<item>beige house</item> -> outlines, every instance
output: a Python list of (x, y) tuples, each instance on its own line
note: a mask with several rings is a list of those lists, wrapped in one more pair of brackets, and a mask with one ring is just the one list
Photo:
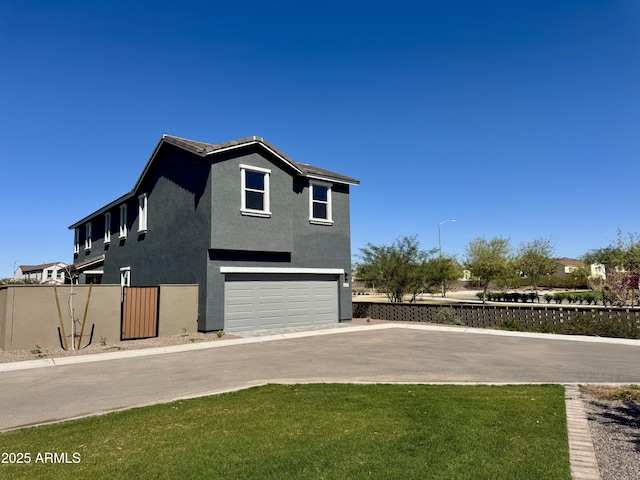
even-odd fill
[(576, 270), (581, 267), (586, 267), (590, 268), (590, 278), (599, 278), (606, 279), (605, 269), (605, 265), (599, 263), (595, 263), (588, 266), (583, 262), (579, 260), (565, 257), (557, 259), (556, 260), (559, 265), (559, 275), (568, 275)]
[(61, 262), (54, 262), (56, 263), (51, 263), (36, 265), (20, 265), (14, 273), (14, 280), (18, 281), (23, 280), (28, 280), (44, 284), (65, 284), (65, 269), (68, 264)]

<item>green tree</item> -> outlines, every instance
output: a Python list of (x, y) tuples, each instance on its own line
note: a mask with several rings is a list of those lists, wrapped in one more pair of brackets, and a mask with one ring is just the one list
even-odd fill
[(406, 293), (411, 293), (411, 302), (415, 302), (417, 294), (423, 290), (427, 277), (426, 263), (428, 258), (435, 250), (428, 252), (420, 250), (419, 243), (416, 236), (406, 236), (398, 238), (392, 245), (377, 246), (369, 243), (365, 248), (361, 248), (356, 263), (357, 278), (365, 283), (366, 287), (372, 287), (384, 291), (390, 302), (402, 302)]
[(512, 273), (511, 256), (511, 250), (508, 239), (496, 237), (489, 240), (482, 238), (477, 238), (469, 242), (466, 248), (466, 254), (464, 262), (465, 267), (470, 270), (473, 276), (479, 280), (483, 288), (483, 303), (486, 296), (486, 292), (490, 282), (500, 278), (506, 278)]
[(438, 256), (427, 261), (426, 266), (426, 272), (425, 287), (438, 287), (442, 289), (442, 295), (444, 298), (452, 283), (460, 279), (464, 273), (461, 265), (455, 258), (446, 256)]
[(569, 273), (570, 284), (574, 288), (583, 288), (588, 285), (588, 280), (591, 273), (590, 268), (585, 265), (581, 265)]
[(558, 264), (553, 258), (553, 248), (550, 241), (546, 239), (537, 239), (520, 245), (514, 261), (514, 267), (525, 276), (529, 278), (535, 291), (536, 297), (538, 296), (538, 282), (541, 277), (551, 275), (556, 272), (558, 268)]

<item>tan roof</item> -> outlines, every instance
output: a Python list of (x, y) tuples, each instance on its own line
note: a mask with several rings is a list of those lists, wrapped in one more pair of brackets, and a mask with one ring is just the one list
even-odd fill
[(24, 273), (26, 272), (41, 271), (50, 267), (60, 264), (64, 266), (65, 264), (62, 262), (55, 262), (51, 263), (36, 265), (21, 265), (19, 266), (20, 270)]
[(560, 258), (556, 259), (557, 262), (564, 266), (581, 266), (585, 265), (584, 262), (580, 261), (580, 260), (563, 257), (564, 258)]

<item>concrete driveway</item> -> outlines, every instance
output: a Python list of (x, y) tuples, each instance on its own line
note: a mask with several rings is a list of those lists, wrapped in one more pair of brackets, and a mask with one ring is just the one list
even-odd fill
[(383, 324), (341, 327), (317, 331), (251, 337), (227, 341), (56, 359), (0, 365), (0, 431), (157, 403), (223, 392), (268, 383), (327, 382), (488, 383), (640, 383), (640, 341), (528, 334), (465, 328), (398, 324)]

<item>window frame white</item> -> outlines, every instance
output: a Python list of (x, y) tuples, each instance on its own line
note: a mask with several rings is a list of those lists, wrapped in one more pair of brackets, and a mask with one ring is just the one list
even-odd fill
[(148, 200), (147, 193), (144, 193), (138, 196), (138, 233), (146, 233), (148, 229)]
[[(241, 176), (241, 212), (243, 215), (263, 217), (269, 217), (273, 214), (270, 209), (270, 180), (271, 170), (244, 164), (240, 164)], [(251, 189), (246, 186), (246, 172), (248, 171), (264, 175), (264, 190)], [(246, 192), (257, 192), (263, 194), (263, 210), (247, 208), (246, 201)]]
[(121, 288), (128, 287), (130, 287), (131, 283), (131, 268), (132, 267), (129, 266), (125, 267), (121, 267), (120, 270), (120, 282)]
[[(313, 180), (309, 182), (309, 222), (313, 224), (324, 225), (333, 225), (332, 206), (332, 184), (330, 183)], [(327, 217), (325, 218), (318, 218), (314, 217), (314, 204), (316, 203), (322, 204), (326, 205)], [(327, 201), (314, 200), (314, 187), (321, 187), (327, 189)]]
[(92, 222), (87, 222), (85, 225), (85, 243), (84, 247), (85, 251), (91, 250), (92, 244)]
[(74, 231), (74, 255), (79, 254), (80, 248), (80, 244), (79, 240), (80, 236), (79, 232), (79, 228), (75, 228)]
[(106, 212), (104, 216), (104, 243), (105, 245), (110, 244), (111, 240), (111, 212)]
[(125, 203), (120, 205), (119, 210), (119, 239), (126, 239), (128, 234), (127, 225), (127, 204)]

